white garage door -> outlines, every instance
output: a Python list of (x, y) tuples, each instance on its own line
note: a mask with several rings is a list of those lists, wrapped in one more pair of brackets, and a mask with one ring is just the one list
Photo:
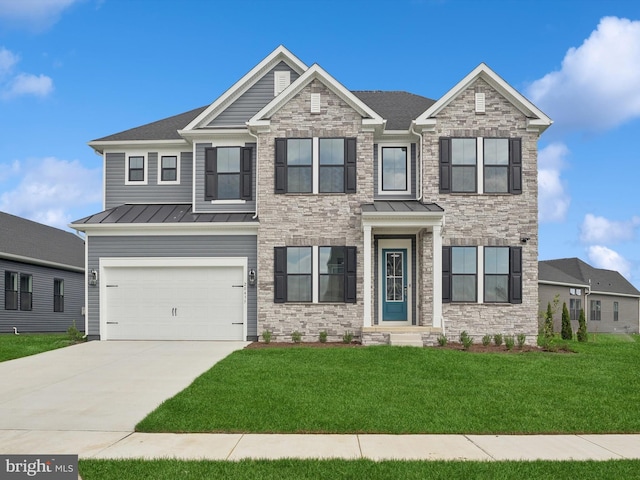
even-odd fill
[(106, 339), (135, 340), (243, 340), (244, 294), (244, 279), (243, 268), (235, 266), (197, 267), (163, 266), (153, 267), (130, 267), (105, 268), (102, 280), (106, 305), (102, 328), (106, 329)]

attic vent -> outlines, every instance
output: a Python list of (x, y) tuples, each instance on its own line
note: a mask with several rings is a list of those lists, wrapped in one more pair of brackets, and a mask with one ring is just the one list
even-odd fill
[(485, 113), (485, 93), (475, 93), (475, 112), (478, 113)]
[(320, 99), (321, 101), (320, 93), (311, 93), (311, 113), (320, 113)]
[(274, 96), (278, 95), (285, 89), (290, 85), (290, 71), (274, 71)]

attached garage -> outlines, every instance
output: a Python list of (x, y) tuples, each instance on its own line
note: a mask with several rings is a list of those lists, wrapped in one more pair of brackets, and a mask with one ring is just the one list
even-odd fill
[(109, 340), (244, 340), (246, 336), (246, 282), (247, 258), (107, 258), (100, 261), (100, 284), (101, 300), (100, 313), (102, 338)]

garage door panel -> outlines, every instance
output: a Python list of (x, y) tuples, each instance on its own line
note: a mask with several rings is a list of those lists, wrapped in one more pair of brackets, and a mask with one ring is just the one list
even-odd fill
[(190, 340), (243, 340), (244, 299), (243, 268), (239, 267), (119, 267), (105, 269), (107, 279), (106, 296), (106, 318), (107, 338), (112, 339)]

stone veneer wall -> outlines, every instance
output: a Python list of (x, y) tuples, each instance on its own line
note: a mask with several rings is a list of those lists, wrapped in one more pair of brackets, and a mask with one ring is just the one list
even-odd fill
[[(320, 331), (327, 330), (330, 341), (341, 340), (344, 333), (350, 330), (356, 339), (360, 334), (363, 316), (363, 234), (361, 226), (361, 204), (373, 202), (373, 134), (362, 130), (362, 117), (336, 95), (315, 79), (271, 118), (271, 131), (267, 134), (260, 134), (258, 142), (258, 174), (259, 178), (258, 209), (260, 224), (258, 235), (258, 335), (267, 330), (273, 332), (273, 340), (290, 341), (293, 331), (299, 331), (304, 341), (316, 341)], [(357, 304), (306, 303), (274, 303), (274, 249), (278, 246), (356, 246), (358, 251), (357, 280)], [(357, 137), (357, 192), (353, 194), (274, 194), (275, 138), (298, 138), (303, 137)], [(310, 93), (321, 93), (321, 114), (310, 114)]]
[[(437, 115), (436, 132), (425, 132), (423, 146), (425, 161), (423, 172), (424, 202), (436, 202), (445, 209), (446, 225), (443, 231), (443, 245), (494, 246), (523, 246), (523, 304), (443, 304), (443, 316), (447, 338), (456, 341), (460, 332), (465, 330), (471, 335), (478, 338), (487, 333), (526, 334), (528, 343), (534, 344), (537, 333), (537, 313), (538, 309), (537, 276), (538, 231), (537, 218), (537, 132), (526, 132), (526, 117), (482, 79), (478, 79)], [(439, 141), (440, 137), (522, 137), (523, 193), (519, 195), (505, 194), (439, 194)], [(484, 92), (486, 100), (486, 114), (475, 114), (475, 92)], [(531, 237), (527, 244), (520, 243), (520, 237)], [(425, 285), (424, 296), (430, 295), (430, 289)], [(423, 273), (428, 272), (429, 266), (423, 265)]]

